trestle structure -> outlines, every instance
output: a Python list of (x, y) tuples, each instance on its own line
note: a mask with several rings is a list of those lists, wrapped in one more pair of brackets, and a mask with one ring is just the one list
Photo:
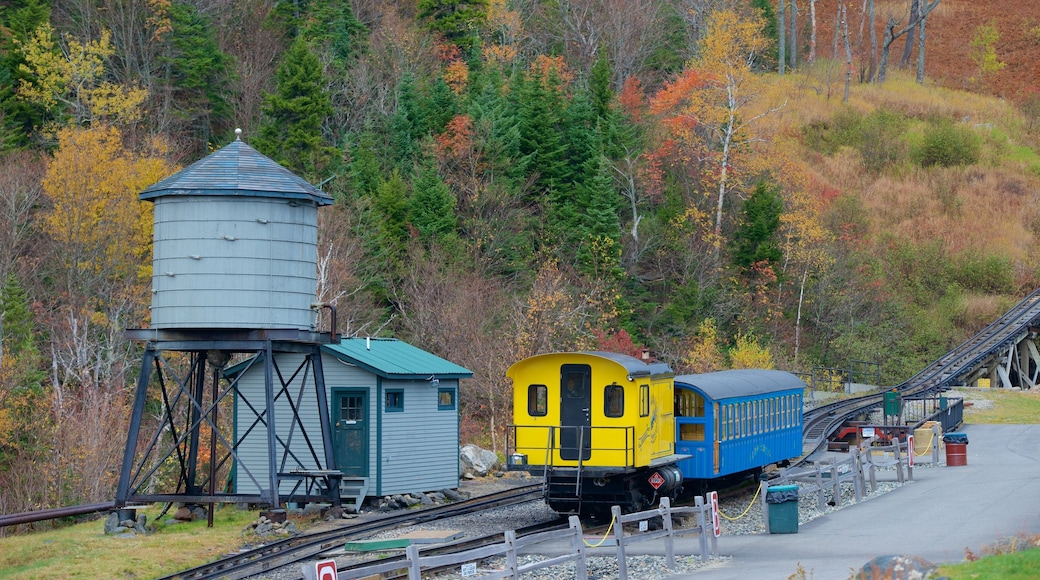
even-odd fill
[[(244, 502), (279, 508), (285, 502), (327, 501), (339, 506), (338, 478), (328, 478), (334, 485), (301, 485), (307, 474), (337, 473), (320, 351), (322, 343), (330, 342), (328, 334), (289, 330), (127, 330), (129, 338), (147, 341), (137, 385), (115, 503), (119, 506), (141, 502), (181, 502), (193, 504)], [(267, 473), (257, 476), (239, 456), (239, 446), (246, 436), (259, 428), (267, 434)], [(227, 365), (244, 360), (248, 367), (263, 365), (265, 384), (262, 394), (244, 392), (237, 383), (244, 373), (226, 374)], [(249, 477), (260, 494), (234, 494), (228, 478), (217, 481), (234, 466), (238, 477)], [(297, 412), (305, 398), (316, 398), (319, 425), (306, 425)], [(302, 361), (294, 368), (279, 368), (277, 353), (302, 353)], [(298, 440), (303, 439), (309, 456), (300, 456)], [(235, 425), (249, 424), (243, 432), (236, 432)]]

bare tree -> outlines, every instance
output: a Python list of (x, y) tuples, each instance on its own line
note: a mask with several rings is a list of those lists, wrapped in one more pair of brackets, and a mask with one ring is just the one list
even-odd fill
[[(917, 34), (918, 26), (914, 26), (910, 30), (907, 36), (902, 55), (899, 62), (899, 67), (904, 68), (909, 65), (912, 52), (917, 40)], [(918, 15), (920, 8), (920, 0), (911, 0), (908, 22), (914, 22), (918, 21)]]
[(4, 247), (4, 252), (0, 253), (0, 283), (13, 270), (19, 257), (25, 255), (26, 243), (32, 235), (34, 230), (31, 223), (32, 213), (40, 201), (42, 194), (41, 180), (43, 175), (44, 165), (29, 152), (8, 153), (0, 159), (0, 247)]
[(817, 0), (809, 0), (810, 26), (810, 40), (808, 60), (810, 64), (814, 64), (816, 57), (817, 31), (816, 4)]
[(789, 64), (792, 69), (797, 66), (798, 36), (797, 31), (797, 21), (798, 13), (797, 0), (790, 0), (790, 32), (789, 39), (790, 45)]
[(564, 0), (559, 2), (557, 18), (549, 20), (557, 22), (558, 38), (567, 48), (571, 62), (584, 71), (589, 71), (597, 59), (598, 51), (604, 50), (613, 67), (612, 81), (615, 89), (620, 90), (623, 80), (641, 70), (651, 54), (664, 44), (664, 28), (661, 24), (662, 0)]
[(917, 19), (913, 20), (905, 27), (897, 31), (897, 23), (894, 16), (890, 15), (886, 25), (877, 80), (879, 84), (884, 83), (886, 76), (887, 63), (891, 44), (902, 35), (917, 27), (939, 3), (942, 0), (935, 0), (922, 8)]
[[(847, 10), (843, 1), (839, 0), (840, 19), (841, 25), (841, 31), (846, 60), (846, 68), (845, 83), (843, 99), (843, 103), (848, 103), (850, 92), (850, 88), (852, 73), (852, 56), (849, 39), (847, 20)], [(803, 287), (804, 285), (804, 276), (803, 278)]]

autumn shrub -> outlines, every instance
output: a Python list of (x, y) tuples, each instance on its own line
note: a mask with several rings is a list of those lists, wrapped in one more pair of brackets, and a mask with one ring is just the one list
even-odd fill
[(1015, 289), (1014, 269), (1010, 261), (1006, 256), (992, 255), (979, 255), (974, 252), (951, 259), (948, 266), (951, 280), (967, 291), (988, 294), (1014, 293)]
[(923, 167), (939, 166), (948, 167), (969, 165), (977, 162), (980, 154), (980, 139), (971, 129), (962, 125), (956, 125), (948, 119), (941, 119), (929, 123), (925, 130), (920, 145), (912, 151), (912, 157), (917, 164)]
[(851, 109), (843, 109), (827, 121), (811, 123), (802, 129), (803, 139), (807, 146), (826, 155), (833, 155), (843, 148), (850, 147), (860, 151), (864, 167), (872, 173), (877, 173), (889, 166), (898, 163), (906, 156), (907, 147), (902, 137), (908, 124), (907, 118), (900, 113), (884, 109), (878, 109), (866, 115)]

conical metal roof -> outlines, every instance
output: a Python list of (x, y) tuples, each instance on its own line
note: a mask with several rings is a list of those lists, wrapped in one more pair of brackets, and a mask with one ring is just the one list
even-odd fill
[(244, 143), (237, 137), (233, 142), (174, 174), (145, 189), (138, 197), (142, 200), (153, 200), (160, 197), (177, 195), (188, 196), (247, 196), (310, 200), (320, 206), (332, 204), (334, 200), (330, 196)]

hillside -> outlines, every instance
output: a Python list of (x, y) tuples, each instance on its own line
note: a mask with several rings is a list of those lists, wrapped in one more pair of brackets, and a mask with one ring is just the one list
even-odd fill
[[(846, 103), (844, 64), (829, 58), (836, 1), (818, 1), (818, 59), (778, 76), (776, 42), (755, 1), (716, 3), (634, 0), (340, 3), (320, 0), (288, 4), (274, 0), (79, 4), (36, 0), (0, 0), (0, 318), (0, 505), (7, 511), (108, 499), (121, 457), (128, 405), (142, 352), (122, 331), (149, 325), (152, 207), (136, 197), (144, 188), (233, 140), (238, 126), (246, 143), (332, 195), (336, 203), (319, 211), (319, 299), (337, 304), (338, 332), (348, 336), (396, 336), (475, 371), (459, 392), (463, 439), (501, 449), (512, 401), (504, 370), (514, 361), (547, 350), (598, 349), (635, 353), (645, 346), (679, 373), (758, 366), (840, 375), (856, 361), (876, 364), (884, 384), (899, 383), (1040, 285), (1040, 159), (1037, 154), (1040, 101), (1034, 95), (1040, 9), (1037, 3), (942, 0), (929, 20), (925, 83), (892, 64), (884, 84), (859, 78), (871, 56), (853, 13), (853, 74)], [(970, 43), (991, 20), (995, 25), (993, 72), (978, 81)], [(878, 26), (905, 3), (878, 2)], [(734, 5), (710, 16), (692, 8)]]
[[(943, 87), (983, 93), (1019, 102), (1031, 95), (1035, 98), (1040, 82), (1040, 64), (1037, 59), (1040, 49), (1040, 3), (1024, 0), (1003, 0), (979, 2), (970, 0), (941, 0), (927, 19), (925, 76), (932, 82)], [(1006, 66), (980, 83), (973, 80), (977, 75), (978, 67), (972, 57), (971, 40), (976, 37), (980, 26), (993, 24), (1000, 38), (995, 42), (996, 57)], [(822, 56), (831, 57), (837, 0), (820, 0), (816, 3)], [(879, 43), (883, 40), (883, 27), (890, 14), (900, 23), (899, 31), (905, 27), (909, 2), (879, 0), (876, 5), (876, 18)], [(862, 2), (846, 2), (850, 29), (857, 35), (864, 15)], [(902, 53), (906, 40), (905, 35), (893, 44), (893, 54), (897, 59)], [(803, 17), (807, 20), (807, 9), (802, 7)]]

